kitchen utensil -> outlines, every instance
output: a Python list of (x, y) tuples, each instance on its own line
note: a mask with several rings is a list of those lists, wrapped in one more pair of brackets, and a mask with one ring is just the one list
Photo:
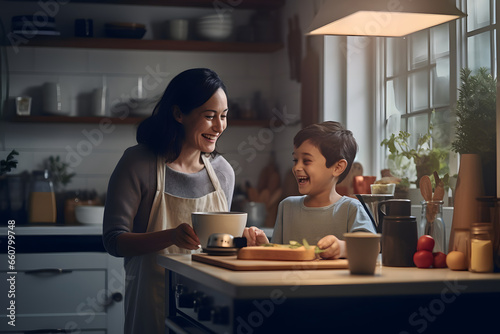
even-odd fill
[(276, 247), (258, 246), (251, 246), (247, 247), (241, 248), (238, 252), (237, 258), (245, 260), (265, 260), (288, 261), (310, 261), (315, 259), (315, 247), (305, 248), (296, 248), (296, 249)]
[(223, 257), (215, 256), (211, 256), (207, 254), (192, 254), (192, 261), (202, 262), (203, 263), (236, 271), (260, 271), (283, 270), (309, 270), (332, 269), (348, 269), (348, 259), (326, 260), (298, 261), (285, 261), (263, 260), (243, 260), (237, 259), (237, 256), (227, 256)]
[(372, 220), (372, 222), (377, 230), (380, 223), (378, 213), (378, 203), (386, 200), (391, 199), (395, 196), (386, 194), (356, 194), (355, 196), (360, 200), (368, 214)]
[(377, 208), (378, 220), (378, 224), (377, 231), (381, 234), (383, 231), (383, 223), (384, 217), (389, 216), (411, 216), (411, 201), (407, 199), (390, 199), (378, 203)]
[(196, 30), (198, 35), (203, 38), (216, 41), (220, 41), (226, 39), (231, 35), (233, 28), (233, 20), (231, 14), (224, 14), (220, 13), (220, 14), (209, 15), (199, 18), (196, 23)]
[(243, 233), (247, 220), (247, 213), (243, 212), (193, 212), (191, 215), (193, 228), (200, 241), (202, 248), (206, 248), (209, 237), (213, 234), (218, 233), (226, 233), (237, 237), (241, 237)]
[(382, 263), (384, 266), (403, 267), (410, 267), (414, 266), (413, 260), (413, 256), (416, 251), (418, 236), (416, 218), (413, 216), (385, 216), (384, 218), (381, 248), (382, 248)]
[(17, 97), (16, 100), (16, 114), (20, 116), (26, 116), (30, 115), (31, 111), (31, 97), (23, 96), (21, 97)]
[(185, 19), (173, 19), (175, 20), (170, 20), (168, 23), (168, 35), (169, 39), (176, 40), (186, 40), (188, 39), (189, 27), (189, 21)]
[(95, 116), (105, 116), (106, 112), (106, 97), (107, 87), (103, 86), (105, 87), (99, 88), (97, 88), (93, 90), (92, 95), (93, 102), (91, 114)]
[(209, 255), (223, 255), (221, 256), (235, 255), (238, 249), (242, 247), (247, 247), (246, 238), (237, 237), (237, 239), (230, 234), (224, 233), (215, 233), (210, 235), (207, 243), (207, 247), (202, 250)]
[(372, 184), (370, 185), (370, 189), (372, 194), (389, 194), (394, 195), (396, 184), (394, 183), (390, 183), (388, 184)]
[(418, 230), (418, 236), (429, 235), (433, 237), (435, 241), (435, 245), (432, 252), (440, 252), (447, 253), (446, 229), (445, 224), (443, 218), (443, 201), (423, 201), (422, 204), (421, 219)]
[(87, 225), (100, 225), (103, 223), (104, 213), (104, 206), (84, 205), (79, 205), (75, 207), (75, 215), (77, 222)]
[(429, 176), (427, 175), (423, 175), (420, 180), (419, 185), (421, 192), (422, 195), (425, 201), (432, 201), (433, 196), (432, 187), (431, 181)]
[(63, 111), (62, 102), (61, 88), (60, 83), (48, 82), (43, 84), (42, 88), (43, 94), (43, 104), (42, 106), (45, 113), (61, 115), (69, 113), (67, 111)]
[(439, 176), (435, 170), (434, 172), (434, 176), (436, 187), (435, 187), (433, 196), (432, 200), (435, 201), (442, 201), (444, 197), (445, 192), (444, 191), (444, 183), (439, 177)]
[(247, 226), (263, 227), (266, 219), (266, 206), (264, 203), (245, 201), (242, 208), (242, 212), (247, 212), (248, 215), (247, 220)]
[(349, 262), (349, 269), (351, 274), (358, 275), (373, 275), (375, 270), (378, 255), (380, 250), (379, 243), (381, 235), (367, 232), (358, 232), (354, 233), (344, 233), (344, 238), (346, 242), (347, 251)]

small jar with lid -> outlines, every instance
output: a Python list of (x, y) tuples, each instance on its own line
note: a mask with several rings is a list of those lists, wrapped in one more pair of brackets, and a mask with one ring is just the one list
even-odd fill
[(484, 273), (493, 272), (494, 265), (493, 264), (493, 250), (492, 227), (492, 223), (475, 223), (471, 225), (470, 234), (470, 252), (469, 271), (480, 273)]

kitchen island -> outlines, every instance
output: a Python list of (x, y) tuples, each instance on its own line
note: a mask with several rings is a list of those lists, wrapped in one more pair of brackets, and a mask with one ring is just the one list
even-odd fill
[(391, 333), (447, 333), (488, 332), (494, 326), (498, 329), (498, 316), (500, 312), (500, 273), (481, 274), (440, 269), (398, 268), (378, 266), (374, 276), (352, 276), (347, 269), (319, 270), (303, 270), (299, 269), (266, 271), (234, 271), (190, 260), (190, 255), (158, 256), (158, 263), (166, 269), (166, 325), (177, 332), (236, 333), (262, 333), (304, 330), (326, 330), (330, 333), (364, 333), (368, 331)]

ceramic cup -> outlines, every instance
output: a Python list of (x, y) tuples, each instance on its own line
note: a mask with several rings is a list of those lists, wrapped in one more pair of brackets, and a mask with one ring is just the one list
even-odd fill
[(354, 233), (345, 233), (344, 236), (346, 243), (350, 273), (356, 275), (374, 275), (378, 255), (380, 251), (379, 245), (381, 234), (375, 234), (367, 232), (358, 232)]
[(189, 21), (184, 19), (175, 19), (168, 22), (169, 32), (169, 38), (173, 40), (187, 40), (188, 38)]

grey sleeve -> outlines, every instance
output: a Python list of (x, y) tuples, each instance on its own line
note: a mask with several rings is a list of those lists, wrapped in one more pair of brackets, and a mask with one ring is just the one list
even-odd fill
[(110, 178), (106, 198), (103, 226), (103, 242), (108, 253), (114, 256), (121, 256), (116, 249), (116, 241), (118, 236), (122, 233), (141, 230), (143, 226), (134, 226), (134, 224), (147, 226), (148, 212), (152, 203), (149, 203), (152, 199), (148, 190), (151, 186), (150, 182), (156, 183), (156, 174), (154, 181), (149, 177), (150, 173), (150, 166), (157, 161), (135, 149), (128, 149), (124, 154), (118, 163)]

